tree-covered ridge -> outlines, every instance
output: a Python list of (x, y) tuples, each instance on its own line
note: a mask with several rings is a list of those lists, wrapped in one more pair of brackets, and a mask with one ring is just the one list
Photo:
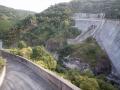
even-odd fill
[[(74, 14), (75, 13), (79, 12), (86, 13), (104, 13), (106, 14), (106, 18), (115, 18), (119, 19), (120, 16), (119, 11), (119, 5), (120, 1), (118, 0), (74, 0), (69, 3), (63, 3), (55, 5), (50, 7), (44, 11), (40, 13), (27, 17), (23, 20), (22, 20), (16, 24), (8, 34), (4, 39), (5, 41), (5, 38), (13, 38), (13, 40), (8, 40), (11, 41), (15, 41), (13, 42), (5, 42), (10, 45), (16, 42), (18, 42), (18, 40), (23, 40), (27, 42), (28, 44), (33, 45), (45, 44), (50, 41), (52, 40), (52, 41), (57, 43), (59, 42), (55, 42), (59, 39), (61, 43), (65, 43), (65, 39), (70, 38), (72, 38), (79, 34), (78, 30), (75, 30), (76, 28), (71, 27), (74, 26), (74, 21), (71, 20), (70, 16)], [(10, 25), (11, 27), (11, 24), (4, 24), (6, 25)], [(2, 26), (4, 26), (3, 24)], [(16, 36), (18, 37), (15, 37)]]
[(7, 34), (10, 29), (10, 28), (14, 27), (12, 26), (14, 25), (18, 22), (20, 21), (18, 20), (21, 20), (28, 16), (29, 15), (34, 14), (34, 12), (26, 11), (22, 10), (18, 10), (10, 8), (0, 5), (0, 39), (4, 37), (6, 32)]
[[(9, 27), (14, 24), (19, 20), (21, 20), (25, 18), (27, 16), (31, 14), (34, 14), (34, 12), (26, 11), (22, 10), (18, 10), (10, 8), (3, 6), (0, 5), (0, 30), (8, 30)], [(8, 24), (9, 24), (9, 25), (8, 26)]]
[(34, 14), (34, 12), (22, 10), (19, 10), (7, 7), (0, 5), (0, 17), (4, 19), (11, 20), (12, 21), (24, 19), (25, 17), (31, 14)]
[(76, 36), (80, 34), (78, 30), (77, 29), (73, 27), (74, 21), (70, 18), (71, 10), (65, 6), (64, 8), (62, 4), (60, 5), (53, 6), (49, 8), (43, 12), (39, 14), (34, 14), (36, 15), (30, 16), (28, 17), (23, 20), (22, 19), (19, 23), (18, 22), (16, 26), (12, 28), (8, 34), (7, 39), (8, 37), (14, 40), (10, 40), (9, 39), (10, 43), (12, 42), (10, 41), (15, 41), (13, 42), (12, 43), (17, 42), (20, 40), (23, 40), (27, 42), (28, 44), (33, 45), (37, 45), (41, 44), (44, 45), (48, 42), (46, 41), (52, 40), (54, 42), (55, 40), (59, 42), (57, 43), (65, 43), (67, 38), (71, 38)]

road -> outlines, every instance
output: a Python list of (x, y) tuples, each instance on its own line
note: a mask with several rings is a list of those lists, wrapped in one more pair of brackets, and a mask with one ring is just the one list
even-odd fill
[(6, 58), (7, 60), (7, 67), (5, 79), (1, 88), (0, 89), (1, 90), (54, 90), (48, 83), (35, 73), (30, 68), (19, 62), (18, 62), (12, 58)]

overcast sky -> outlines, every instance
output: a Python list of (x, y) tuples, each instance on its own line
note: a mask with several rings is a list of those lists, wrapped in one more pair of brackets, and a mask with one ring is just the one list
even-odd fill
[(47, 8), (51, 5), (53, 5), (57, 3), (64, 2), (68, 2), (72, 0), (0, 0), (0, 5), (2, 5), (10, 7), (17, 9), (30, 10), (31, 11), (40, 12)]

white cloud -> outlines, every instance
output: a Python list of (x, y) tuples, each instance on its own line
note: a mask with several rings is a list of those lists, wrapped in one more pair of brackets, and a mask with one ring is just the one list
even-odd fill
[(72, 0), (0, 0), (0, 5), (3, 5), (17, 9), (31, 10), (32, 11), (40, 12), (47, 8), (51, 5), (53, 5), (57, 3), (64, 2), (68, 2)]

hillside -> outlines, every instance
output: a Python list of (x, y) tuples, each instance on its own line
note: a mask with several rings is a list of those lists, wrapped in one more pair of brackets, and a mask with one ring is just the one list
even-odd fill
[[(106, 14), (106, 18), (113, 19), (119, 19), (119, 0), (114, 0), (116, 1), (110, 0), (75, 0), (68, 3), (63, 3), (52, 6), (40, 13), (34, 14), (36, 15), (31, 15), (22, 20), (21, 20), (17, 23), (6, 33), (2, 37), (5, 46), (11, 48), (16, 48), (18, 49), (13, 49), (13, 53), (26, 57), (28, 53), (29, 59), (31, 59), (32, 61), (31, 52), (34, 56), (34, 53), (39, 57), (35, 59), (36, 63), (47, 67), (46, 62), (49, 64), (49, 60), (53, 60), (48, 57), (48, 55), (44, 54), (43, 53), (41, 48), (45, 48), (45, 52), (49, 51), (51, 53), (56, 54), (59, 56), (57, 58), (58, 60), (54, 68), (54, 69), (57, 73), (61, 74), (66, 78), (79, 87), (80, 87), (84, 90), (89, 90), (88, 88), (92, 88), (91, 90), (117, 90), (106, 78), (106, 76), (110, 74), (111, 70), (111, 63), (107, 55), (98, 45), (96, 41), (92, 38), (89, 39), (82, 44), (74, 45), (71, 46), (67, 44), (67, 39), (71, 38), (75, 38), (76, 36), (80, 35), (81, 31), (74, 27), (73, 27), (75, 23), (74, 22), (71, 17), (74, 13), (80, 12), (91, 13), (104, 13)], [(72, 68), (66, 67), (68, 63), (78, 65), (77, 69), (79, 68), (80, 70), (76, 70), (76, 68)], [(18, 45), (21, 40), (23, 45), (22, 50)], [(36, 46), (40, 46), (41, 47), (36, 47)], [(52, 57), (51, 54), (50, 57)], [(28, 45), (29, 47), (26, 46)], [(33, 49), (33, 54), (32, 52)]]
[[(60, 38), (63, 43), (65, 39), (65, 38), (74, 37), (76, 36), (72, 35), (77, 32), (79, 35), (78, 31), (72, 32), (74, 31), (70, 29), (76, 29), (71, 27), (74, 26), (74, 21), (69, 17), (73, 14), (78, 12), (89, 13), (105, 13), (106, 17), (106, 18), (115, 19), (119, 19), (120, 16), (119, 11), (120, 9), (119, 5), (120, 1), (118, 0), (74, 0), (69, 3), (63, 3), (55, 5), (50, 7), (44, 11), (40, 13), (36, 14), (32, 16), (27, 17), (12, 28), (11, 32), (14, 32), (14, 35), (12, 35), (12, 38), (18, 40), (10, 40), (16, 42), (20, 39), (23, 40), (27, 41), (27, 43), (31, 45), (44, 44), (44, 46), (47, 42), (49, 37), (49, 40), (53, 39), (52, 40), (52, 41), (58, 43), (54, 40), (55, 36), (57, 38), (55, 39)], [(12, 17), (10, 18), (6, 17), (8, 13), (6, 13), (5, 17), (3, 14), (2, 17), (6, 20), (6, 18), (10, 20), (11, 21), (13, 21), (12, 19), (16, 20), (18, 17), (22, 17), (20, 19), (24, 16), (25, 12), (21, 11), (19, 11), (23, 13), (22, 14), (18, 13), (18, 11), (15, 12), (9, 13), (9, 15), (8, 16)], [(2, 25), (1, 27), (8, 28), (5, 26), (9, 26), (8, 27), (12, 24), (8, 24), (9, 22), (9, 21), (5, 21), (5, 23), (7, 24), (3, 25), (2, 24), (5, 24), (1, 21), (2, 22), (1, 26)], [(13, 10), (14, 9), (10, 9), (9, 11)], [(15, 33), (16, 31), (20, 33)], [(64, 35), (64, 34), (68, 34), (69, 35)], [(13, 37), (13, 36), (17, 36), (17, 37)], [(11, 42), (9, 43), (13, 43), (15, 42)], [(5, 9), (4, 11), (6, 11)], [(28, 13), (27, 11), (26, 13)], [(8, 35), (7, 37), (9, 37)], [(18, 39), (16, 38), (20, 38)], [(16, 14), (13, 14), (14, 13)], [(15, 15), (17, 16), (14, 16)], [(14, 18), (15, 17), (17, 18)]]
[[(8, 40), (10, 42), (6, 42), (8, 45), (16, 43), (20, 40), (23, 40), (27, 42), (27, 44), (32, 45), (30, 46), (39, 45), (46, 45), (47, 48), (47, 43), (51, 42), (51, 47), (53, 43), (56, 44), (56, 49), (61, 47), (66, 43), (66, 39), (75, 37), (81, 33), (75, 28), (71, 26), (75, 25), (74, 24), (73, 20), (70, 18), (71, 10), (64, 5), (62, 4), (60, 5), (56, 5), (49, 8), (41, 13), (40, 13), (27, 17), (23, 20), (22, 20), (13, 27), (10, 31), (6, 37), (8, 39), (8, 38), (12, 40)], [(60, 44), (61, 42), (61, 46)]]
[(23, 10), (19, 10), (7, 7), (0, 5), (0, 17), (3, 19), (7, 19), (12, 21), (15, 20), (19, 20), (23, 19), (27, 16), (31, 14), (34, 14), (36, 12), (27, 11)]
[(11, 8), (0, 5), (0, 39), (3, 33), (4, 32), (8, 31), (14, 24), (18, 22), (18, 21), (23, 19), (29, 15), (34, 14), (34, 12), (26, 11), (22, 10), (18, 10)]

